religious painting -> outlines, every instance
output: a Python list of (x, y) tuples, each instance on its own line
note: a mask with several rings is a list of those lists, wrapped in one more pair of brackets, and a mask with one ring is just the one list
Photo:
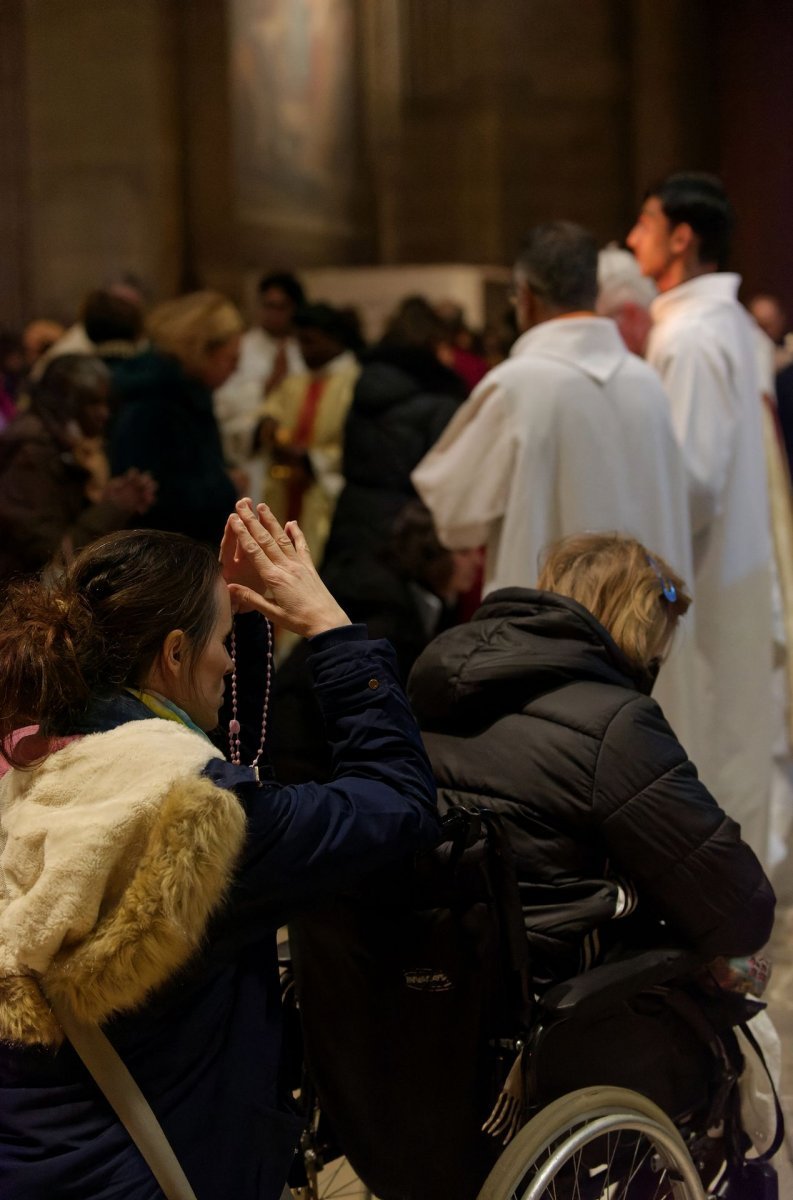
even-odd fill
[(356, 172), (356, 81), (354, 0), (232, 0), (231, 54), (237, 191), (240, 217), (293, 226), (307, 221), (343, 219), (348, 213)]

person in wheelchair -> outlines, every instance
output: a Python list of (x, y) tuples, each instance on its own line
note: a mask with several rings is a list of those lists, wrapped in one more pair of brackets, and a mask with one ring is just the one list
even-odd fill
[(699, 1133), (721, 1122), (730, 1129), (728, 1149), (709, 1143), (705, 1156), (734, 1161), (739, 1175), (747, 1142), (741, 1130), (737, 1078), (743, 1066), (733, 1029), (756, 1011), (743, 996), (726, 995), (715, 981), (730, 973), (725, 960), (752, 955), (766, 943), (772, 931), (775, 897), (758, 859), (708, 790), (650, 692), (690, 600), (683, 582), (666, 562), (632, 538), (616, 534), (584, 534), (565, 538), (547, 551), (536, 590), (504, 589), (489, 595), (470, 623), (441, 633), (417, 661), (408, 685), (438, 784), (440, 809), (461, 805), (497, 812), (516, 858), (517, 879), (539, 1013), (526, 1053), (515, 1065), (484, 1131), (510, 1134), (509, 1113), (536, 1109), (583, 1086), (635, 1088), (677, 1121), (693, 1121)]
[[(696, 1170), (711, 1179), (727, 1162), (738, 1183), (727, 1195), (755, 1199), (743, 1186), (743, 1145), (735, 1112), (739, 1059), (731, 1026), (745, 1018), (744, 997), (718, 997), (718, 1030), (710, 1019), (711, 999), (690, 976), (715, 958), (751, 954), (767, 941), (773, 921), (774, 895), (752, 850), (706, 788), (649, 692), (689, 600), (682, 579), (638, 542), (618, 535), (581, 535), (551, 548), (537, 590), (509, 589), (492, 593), (469, 624), (444, 631), (419, 656), (407, 685), (436, 777), (447, 841), (400, 877), (381, 872), (372, 886), (290, 927), (307, 1066), (324, 1114), (361, 1179), (383, 1200), (513, 1200), (540, 1197), (639, 1200), (702, 1197)], [(548, 1191), (536, 1191), (527, 1152), (535, 1120), (567, 1101), (577, 1106), (570, 1135), (577, 1137), (581, 1120), (610, 1114), (626, 1126), (572, 1157)], [(656, 1141), (636, 1138), (624, 1097), (676, 1140), (677, 1152), (659, 1173)], [(676, 1189), (681, 1163), (695, 1175), (692, 1190)], [(731, 1140), (709, 1136), (721, 1121)]]
[(703, 960), (752, 954), (764, 945), (772, 931), (775, 897), (758, 859), (706, 787), (650, 693), (659, 669), (669, 651), (677, 624), (691, 603), (683, 582), (665, 562), (629, 536), (589, 533), (565, 538), (548, 550), (536, 589), (503, 589), (489, 595), (470, 623), (444, 632), (418, 658), (408, 686), (438, 783), (441, 806), (472, 803), (500, 813), (514, 848), (534, 981), (539, 990), (584, 971), (614, 953), (672, 944), (695, 951)]

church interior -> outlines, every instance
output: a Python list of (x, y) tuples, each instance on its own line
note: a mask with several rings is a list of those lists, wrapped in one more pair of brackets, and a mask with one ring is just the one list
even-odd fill
[[(455, 349), (478, 356), (483, 374), (496, 369), (520, 331), (521, 273), (512, 267), (526, 231), (560, 219), (584, 227), (599, 246), (624, 246), (647, 194), (675, 171), (704, 172), (721, 179), (736, 216), (728, 268), (740, 275), (740, 301), (771, 300), (785, 327), (768, 331), (793, 384), (793, 237), (791, 231), (793, 184), (793, 4), (785, 0), (245, 0), (2, 0), (0, 7), (0, 223), (6, 248), (0, 259), (0, 333), (9, 356), (32, 322), (54, 323), (61, 333), (78, 322), (87, 293), (128, 282), (151, 308), (189, 293), (218, 293), (255, 325), (263, 274), (296, 275), (313, 308), (354, 314), (360, 346), (377, 344), (394, 310), (408, 296), (457, 314), (470, 339)], [(319, 395), (310, 385), (302, 400), (284, 391), (245, 428), (257, 444), (234, 457), (225, 442), (227, 476), (244, 497), (270, 471), (285, 505), (281, 520), (308, 519), (308, 495), (321, 470), (301, 443), (318, 427)], [(780, 1038), (779, 1092), (789, 1128), (774, 1158), (780, 1188), (761, 1197), (793, 1197), (793, 854), (791, 810), (774, 864), (778, 915), (768, 955), (774, 964), (765, 999)], [(299, 1199), (374, 1196), (344, 1161), (288, 1194)], [(297, 635), (276, 638), (275, 703), (304, 703), (286, 668), (298, 662)], [(493, 543), (482, 537), (467, 567), (459, 596), (481, 593), (483, 555)], [(429, 596), (435, 631), (472, 616), (476, 603), (466, 610)], [(122, 452), (97, 487), (106, 487), (109, 474), (151, 469)], [(327, 484), (334, 505), (345, 484), (339, 447)], [(278, 427), (290, 405), (302, 404), (290, 436)], [(0, 542), (5, 538), (2, 438), (0, 431)], [(440, 539), (437, 553), (467, 553), (472, 546)], [(777, 697), (778, 710), (793, 732), (793, 703)], [(773, 394), (773, 372), (767, 396), (777, 426), (784, 415)], [(787, 464), (781, 505), (793, 513)], [(313, 313), (321, 332), (336, 336), (327, 315)], [(786, 796), (793, 805), (793, 749)], [(793, 556), (778, 573), (793, 577)]]
[(0, 14), (0, 104), (6, 167), (0, 180), (0, 205), (7, 242), (0, 269), (1, 320), (14, 325), (40, 314), (69, 319), (86, 288), (122, 271), (134, 272), (158, 299), (195, 286), (217, 287), (239, 301), (249, 298), (252, 279), (269, 266), (305, 270), (457, 264), (504, 269), (528, 226), (561, 214), (592, 229), (601, 244), (624, 239), (648, 183), (685, 164), (722, 175), (738, 213), (734, 258), (750, 292), (771, 292), (793, 306), (791, 244), (785, 199), (793, 188), (793, 159), (782, 132), (790, 123), (790, 12), (783, 0), (763, 4), (638, 0), (500, 0), (492, 4), (446, 0), (329, 0), (319, 3), (254, 0), (7, 0)]

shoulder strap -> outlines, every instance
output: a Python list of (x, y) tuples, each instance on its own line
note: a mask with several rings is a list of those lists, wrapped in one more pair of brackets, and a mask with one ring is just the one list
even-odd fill
[(68, 1039), (131, 1137), (152, 1172), (167, 1200), (196, 1200), (196, 1196), (151, 1108), (125, 1065), (99, 1027), (79, 1021), (66, 1008), (47, 997), (48, 1002)]
[(765, 1059), (764, 1053), (753, 1032), (749, 1027), (748, 1021), (744, 1021), (739, 1026), (742, 1033), (758, 1056), (769, 1082), (775, 1106), (776, 1126), (775, 1134), (771, 1144), (766, 1151), (757, 1155), (755, 1161), (769, 1162), (779, 1150), (784, 1139), (785, 1131), (785, 1120), (778, 1093), (772, 1076)]

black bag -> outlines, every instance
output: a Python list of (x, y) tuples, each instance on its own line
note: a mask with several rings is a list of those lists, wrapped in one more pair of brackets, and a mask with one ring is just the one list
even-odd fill
[(406, 870), (289, 926), (302, 1020), (306, 1060), (320, 1103), (341, 1147), (362, 1180), (382, 1200), (438, 1200), (439, 1195), (473, 1199), (502, 1147), (480, 1131), (531, 1018), (529, 958), (511, 850), (498, 818), (493, 813), (454, 809), (444, 818), (449, 840)]

